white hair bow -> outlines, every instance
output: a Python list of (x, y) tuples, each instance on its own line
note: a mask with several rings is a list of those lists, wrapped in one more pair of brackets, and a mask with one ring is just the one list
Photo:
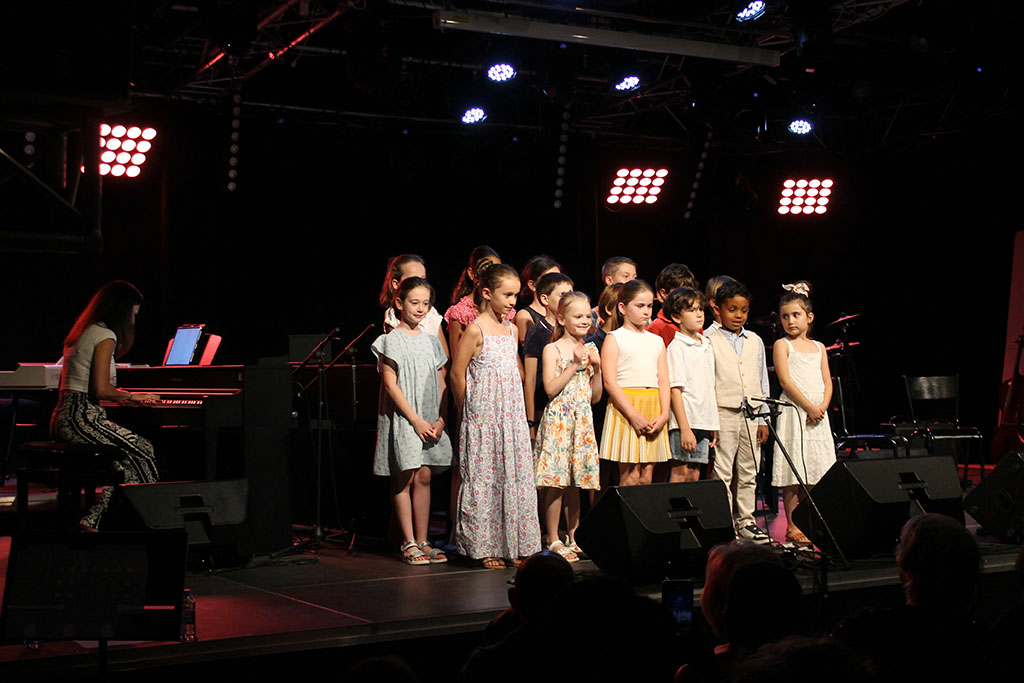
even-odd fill
[(794, 284), (783, 284), (782, 288), (787, 291), (806, 296), (809, 296), (810, 292), (809, 286), (803, 282), (799, 282)]

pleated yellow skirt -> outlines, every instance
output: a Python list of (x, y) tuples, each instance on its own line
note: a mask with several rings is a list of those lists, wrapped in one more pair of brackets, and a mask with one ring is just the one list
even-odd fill
[[(609, 400), (600, 445), (600, 458), (611, 461), (632, 464), (663, 462), (671, 459), (668, 435), (668, 425), (666, 425), (654, 436), (641, 436), (637, 434), (626, 417)], [(658, 388), (622, 388), (633, 407), (649, 420), (653, 421), (662, 412)]]

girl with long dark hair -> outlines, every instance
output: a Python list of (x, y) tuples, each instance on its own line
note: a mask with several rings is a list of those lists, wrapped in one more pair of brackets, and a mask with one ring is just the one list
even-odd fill
[[(152, 445), (148, 440), (110, 421), (100, 400), (147, 402), (159, 400), (156, 394), (127, 392), (116, 387), (116, 360), (129, 351), (134, 341), (135, 319), (143, 299), (137, 288), (125, 281), (113, 281), (100, 288), (80, 315), (65, 340), (59, 398), (51, 420), (51, 433), (57, 441), (114, 446), (123, 454), (113, 462), (114, 467), (124, 473), (125, 483), (151, 483), (158, 480)], [(98, 531), (99, 519), (109, 504), (112, 488), (106, 486), (95, 504), (80, 520), (82, 531)]]

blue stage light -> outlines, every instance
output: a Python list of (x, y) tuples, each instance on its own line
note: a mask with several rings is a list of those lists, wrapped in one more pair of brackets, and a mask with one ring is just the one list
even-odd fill
[(468, 124), (473, 124), (478, 123), (486, 119), (486, 113), (481, 107), (473, 107), (467, 110), (462, 117), (462, 122)]
[(508, 81), (515, 77), (517, 72), (512, 65), (505, 63), (498, 63), (491, 66), (490, 67), (487, 72), (487, 76), (491, 81), (500, 83)]
[(613, 87), (618, 91), (623, 92), (637, 89), (640, 85), (640, 81), (639, 77), (630, 75), (626, 77)]
[(736, 14), (736, 19), (740, 22), (744, 22), (758, 19), (763, 16), (766, 10), (766, 3), (762, 0), (754, 0), (756, 1), (749, 2), (746, 7)]
[(811, 132), (812, 126), (808, 121), (801, 119), (796, 119), (791, 122), (788, 127), (789, 131), (798, 135), (805, 135)]

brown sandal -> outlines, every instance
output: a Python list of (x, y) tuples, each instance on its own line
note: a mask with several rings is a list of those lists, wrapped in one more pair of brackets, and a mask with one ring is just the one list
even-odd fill
[(798, 529), (791, 531), (787, 531), (785, 537), (787, 541), (799, 545), (811, 545), (811, 541), (803, 532)]

